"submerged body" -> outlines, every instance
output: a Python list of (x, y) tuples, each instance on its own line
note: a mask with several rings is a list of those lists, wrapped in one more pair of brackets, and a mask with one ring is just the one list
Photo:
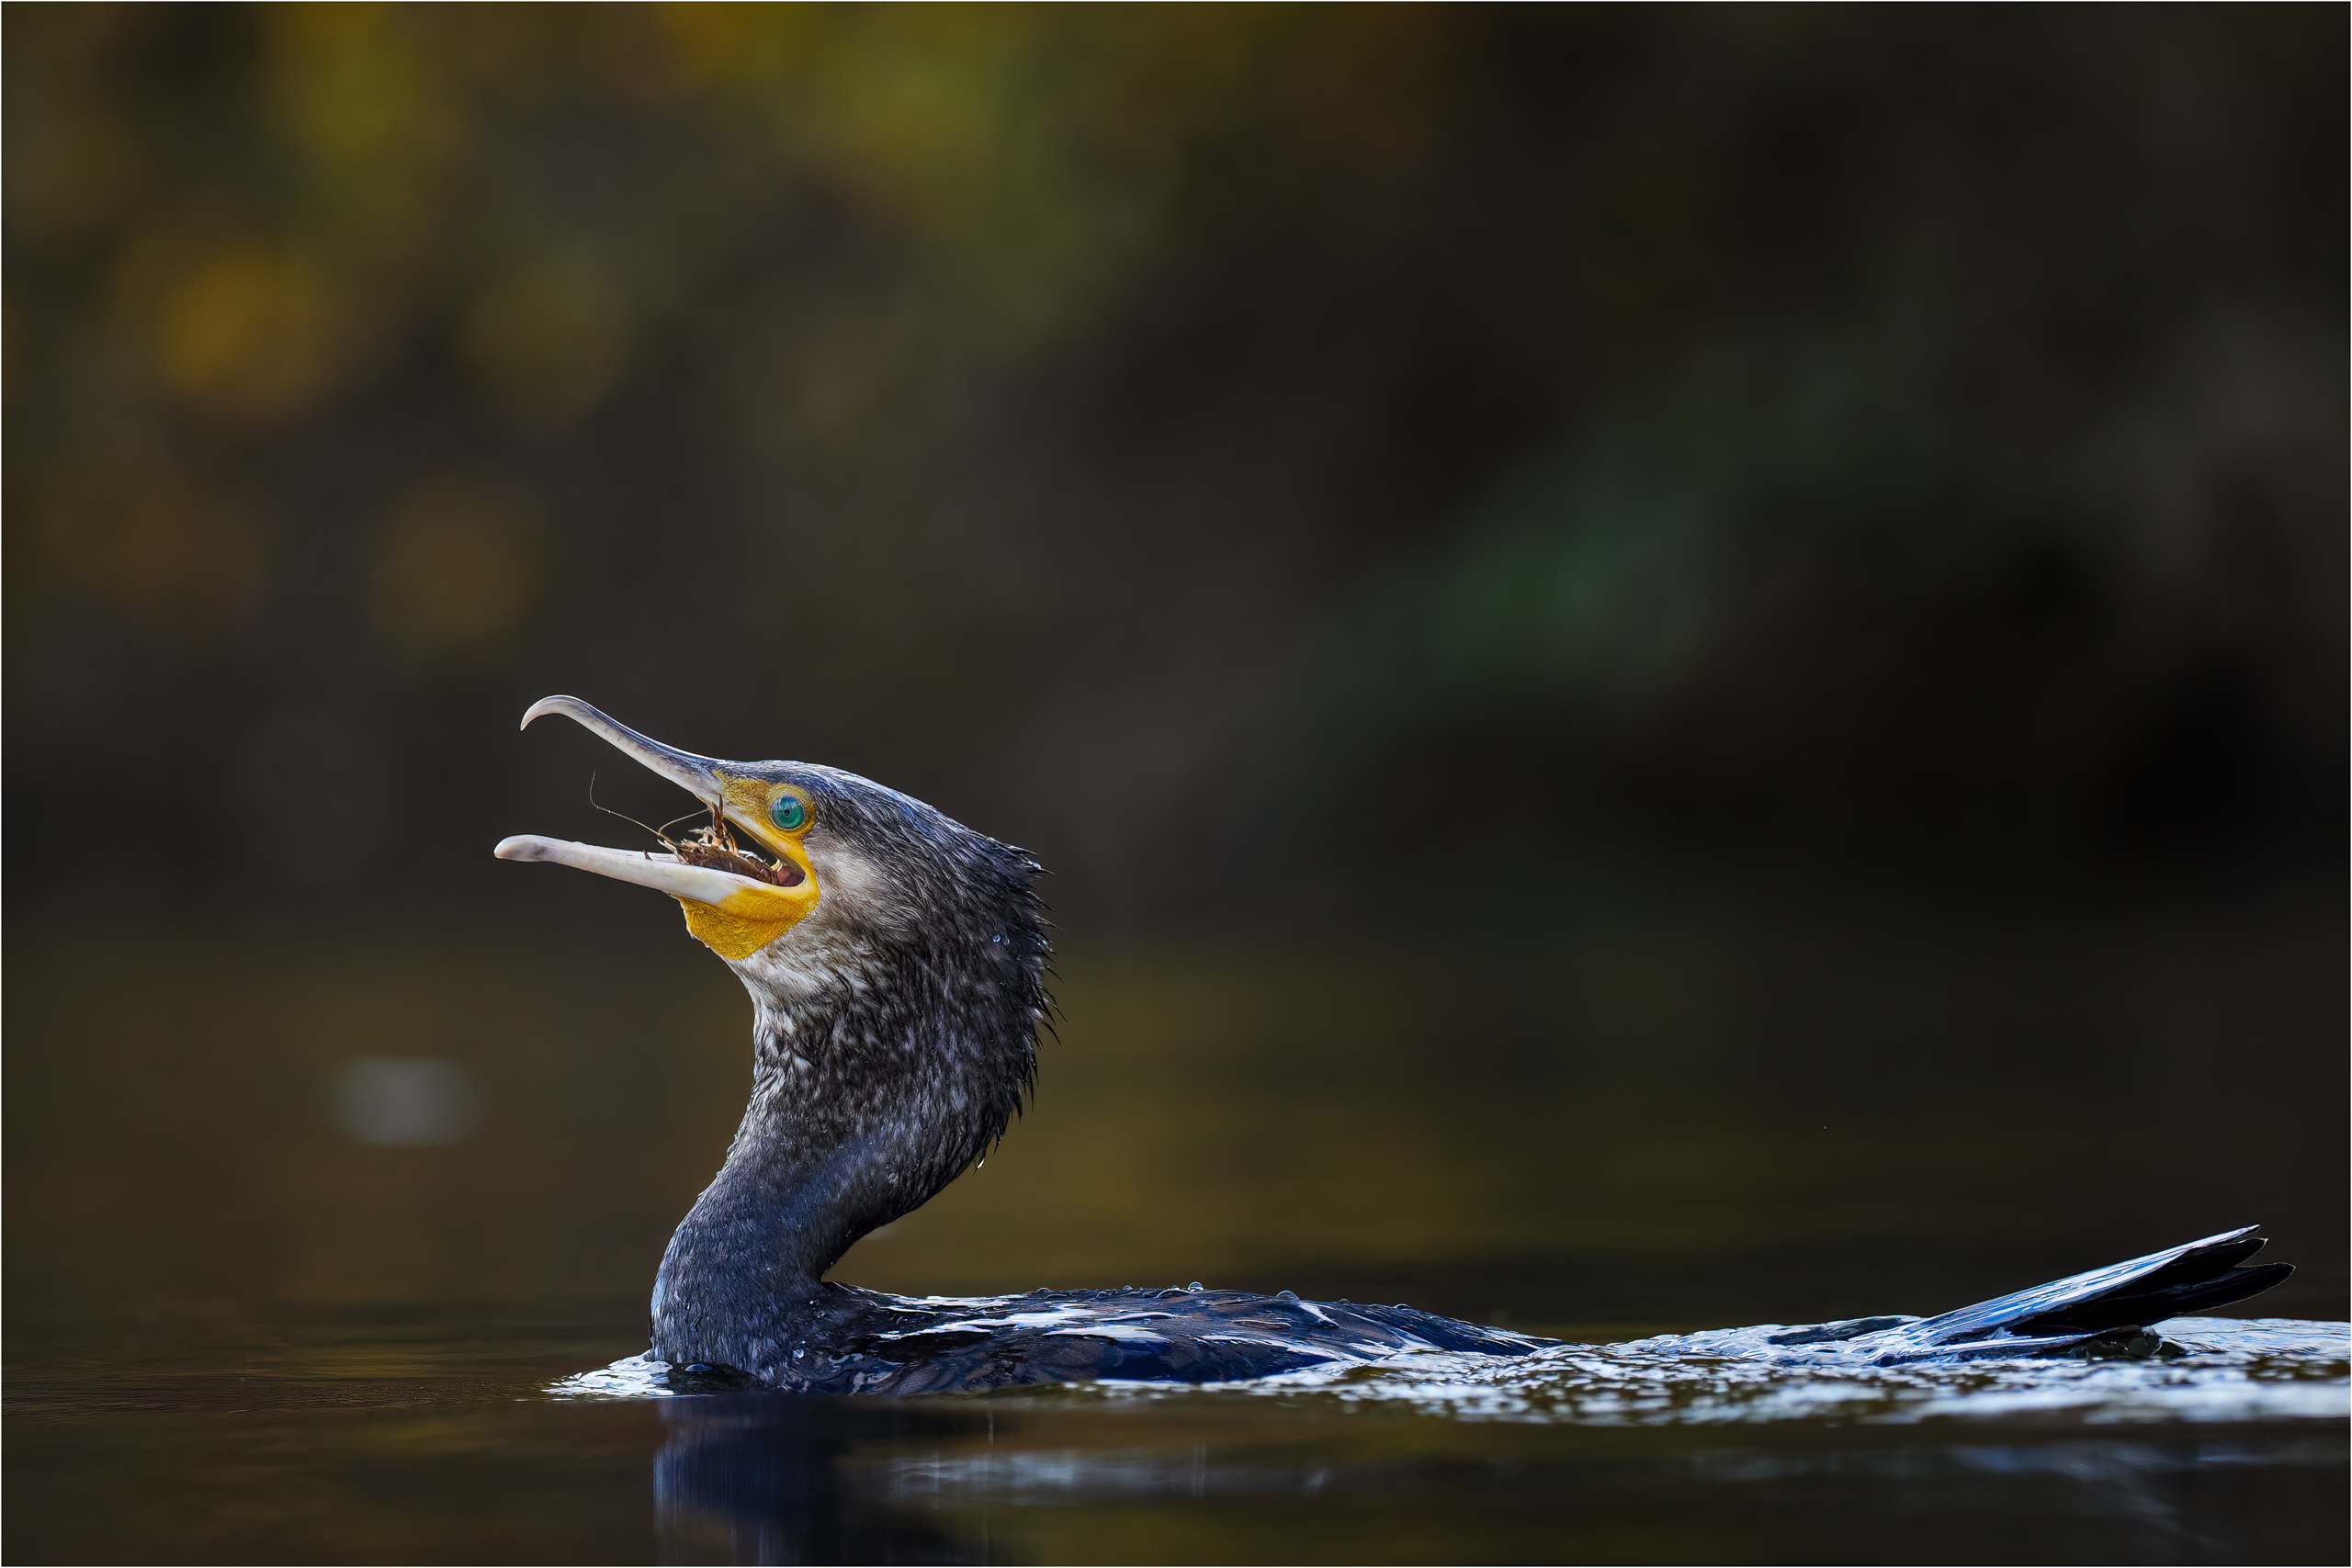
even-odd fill
[[(682, 1386), (751, 1382), (804, 1393), (907, 1394), (1091, 1380), (1188, 1383), (1237, 1382), (1347, 1363), (1372, 1364), (1428, 1352), (1519, 1358), (1565, 1343), (1450, 1319), (1407, 1307), (1328, 1303), (1192, 1286), (1162, 1290), (1043, 1291), (1011, 1297), (902, 1297), (826, 1282), (804, 1303), (796, 1341), (775, 1360), (755, 1365), (653, 1353)], [(1792, 1328), (1745, 1331), (1737, 1353), (1789, 1365), (1877, 1367), (2035, 1356), (2142, 1358), (2168, 1348), (2149, 1327), (2263, 1292), (2291, 1271), (2287, 1265), (2237, 1266), (2264, 1244), (2247, 1227), (1930, 1317), (1894, 1314)]]
[(772, 1364), (681, 1363), (654, 1350), (682, 1385), (744, 1381), (800, 1393), (908, 1394), (1095, 1380), (1197, 1383), (1242, 1381), (1340, 1362), (1372, 1362), (1415, 1352), (1460, 1352), (1516, 1357), (1557, 1342), (1462, 1323), (1404, 1307), (1310, 1303), (1290, 1296), (1187, 1287), (1163, 1290), (1040, 1291), (1010, 1297), (904, 1297), (829, 1283), (820, 1286), (796, 1345)]
[[(690, 1378), (817, 1392), (910, 1393), (1102, 1378), (1185, 1382), (1234, 1381), (1423, 1350), (1521, 1356), (1555, 1343), (1412, 1311), (1219, 1291), (1102, 1291), (967, 1300), (894, 1297), (827, 1281), (824, 1274), (860, 1236), (917, 1208), (984, 1154), (1021, 1107), (1035, 1076), (1035, 1039), (1046, 1016), (1045, 924), (1032, 858), (870, 780), (811, 763), (722, 761), (662, 746), (569, 697), (531, 708), (571, 717), (707, 804), (711, 828), (658, 855), (522, 836), (498, 845), (500, 858), (571, 864), (677, 897), (690, 931), (728, 963), (754, 1001), (752, 1092), (722, 1168), (672, 1237), (651, 1296), (651, 1357)], [(1785, 1348), (1799, 1358), (1898, 1359), (2062, 1352), (2256, 1293), (2290, 1271), (2284, 1266), (2237, 1267), (2261, 1245), (2248, 1228), (1930, 1319), (1888, 1317), (1803, 1331)]]

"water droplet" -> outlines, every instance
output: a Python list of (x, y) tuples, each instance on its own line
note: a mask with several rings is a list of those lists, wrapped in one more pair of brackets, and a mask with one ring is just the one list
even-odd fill
[(1293, 1291), (1285, 1290), (1278, 1293), (1277, 1299), (1287, 1302), (1297, 1302), (1300, 1298)]
[(1204, 1288), (1201, 1281), (1195, 1280), (1189, 1283), (1185, 1288), (1187, 1292), (1202, 1292)]

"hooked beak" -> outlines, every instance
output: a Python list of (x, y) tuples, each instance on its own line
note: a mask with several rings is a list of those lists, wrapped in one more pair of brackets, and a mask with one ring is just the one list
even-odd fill
[(553, 714), (566, 716), (596, 734), (653, 773), (670, 780), (707, 805), (724, 803), (718, 772), (725, 762), (668, 747), (609, 718), (596, 708), (574, 697), (560, 695), (542, 699), (528, 707), (518, 728), (526, 729), (537, 718)]
[(534, 704), (522, 718), (523, 728), (543, 715), (560, 714), (597, 734), (644, 767), (679, 785), (778, 854), (781, 871), (799, 873), (795, 884), (782, 886), (713, 866), (687, 863), (675, 854), (622, 851), (529, 834), (506, 838), (493, 849), (497, 859), (557, 863), (653, 889), (680, 900), (691, 932), (730, 961), (743, 959), (777, 938), (813, 910), (821, 894), (799, 842), (780, 837), (749, 807), (759, 787), (739, 765), (676, 750), (617, 723), (582, 700), (556, 695)]

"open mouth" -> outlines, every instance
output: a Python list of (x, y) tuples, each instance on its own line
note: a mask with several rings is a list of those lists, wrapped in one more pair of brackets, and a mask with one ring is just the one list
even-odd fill
[(752, 816), (779, 786), (761, 784), (752, 765), (728, 762), (678, 750), (619, 725), (578, 698), (552, 697), (533, 705), (523, 721), (560, 713), (594, 732), (641, 765), (688, 791), (710, 811), (709, 823), (678, 840), (650, 827), (663, 851), (627, 851), (532, 835), (511, 836), (495, 846), (497, 859), (556, 863), (656, 890), (679, 900), (691, 933), (729, 960), (744, 958), (780, 936), (814, 909), (820, 896), (805, 852), (790, 833), (763, 843), (773, 860), (737, 840), (736, 827), (764, 841)]
[(782, 887), (798, 886), (807, 879), (799, 868), (787, 862), (769, 863), (737, 842), (722, 811), (713, 804), (710, 823), (683, 840), (671, 839), (660, 829), (650, 829), (674, 859), (683, 864), (722, 872)]

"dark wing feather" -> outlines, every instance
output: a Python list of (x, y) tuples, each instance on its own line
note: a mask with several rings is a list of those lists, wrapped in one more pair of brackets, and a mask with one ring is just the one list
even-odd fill
[(2093, 1337), (2243, 1300), (2273, 1287), (2293, 1271), (2288, 1264), (2238, 1268), (2266, 1243), (2248, 1226), (1893, 1328), (1872, 1338), (1882, 1359), (1911, 1360), (1927, 1357), (2045, 1353), (2067, 1348)]

